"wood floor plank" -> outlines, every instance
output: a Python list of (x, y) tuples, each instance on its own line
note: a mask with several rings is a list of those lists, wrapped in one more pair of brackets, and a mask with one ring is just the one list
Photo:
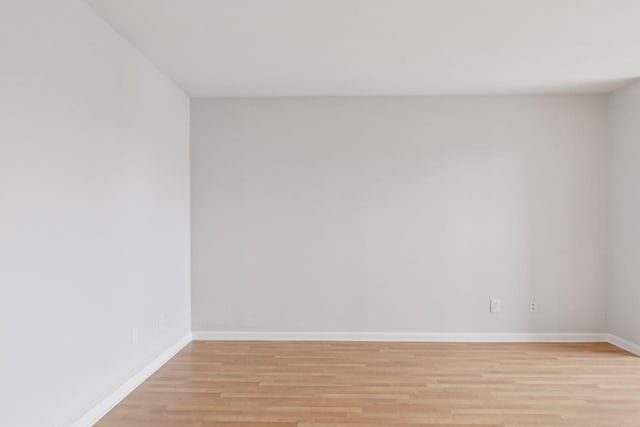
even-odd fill
[(208, 342), (192, 342), (97, 423), (96, 427), (259, 427), (359, 427), (375, 425), (394, 426), (545, 426), (640, 427), (640, 359), (606, 343), (572, 344), (394, 343), (340, 342)]

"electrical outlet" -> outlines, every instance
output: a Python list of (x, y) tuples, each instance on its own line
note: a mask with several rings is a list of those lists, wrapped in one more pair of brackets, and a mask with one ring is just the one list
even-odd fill
[(530, 301), (529, 310), (532, 314), (533, 313), (537, 312), (537, 303), (534, 301)]
[(137, 346), (139, 342), (139, 330), (136, 328), (132, 328), (131, 331), (131, 342), (132, 346)]
[(493, 313), (499, 313), (501, 310), (501, 303), (500, 299), (496, 299), (492, 298), (491, 300), (490, 298), (490, 312)]

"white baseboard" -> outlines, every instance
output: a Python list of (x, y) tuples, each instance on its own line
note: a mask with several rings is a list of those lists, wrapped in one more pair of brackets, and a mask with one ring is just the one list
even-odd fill
[(118, 388), (106, 398), (94, 407), (81, 418), (70, 427), (91, 427), (105, 415), (137, 387), (192, 341), (192, 334), (189, 333), (163, 352), (157, 357)]
[(607, 334), (603, 333), (411, 333), (369, 332), (242, 332), (220, 331), (193, 331), (193, 340), (209, 340), (232, 341), (236, 340), (257, 341), (362, 341), (385, 342), (607, 342)]
[(614, 335), (608, 334), (607, 338), (607, 342), (618, 347), (623, 349), (635, 355), (640, 356), (640, 345), (636, 344)]

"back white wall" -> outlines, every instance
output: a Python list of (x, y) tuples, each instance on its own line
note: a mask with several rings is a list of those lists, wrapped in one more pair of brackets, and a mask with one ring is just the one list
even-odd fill
[[(518, 332), (603, 332), (606, 328), (606, 99), (595, 96), (263, 99), (192, 101), (192, 330), (265, 331)], [(502, 313), (488, 314), (489, 297), (502, 299)], [(538, 313), (530, 314), (528, 304), (533, 299), (538, 303)]]
[[(189, 264), (189, 98), (117, 34), (81, 0), (3, 0), (0, 9), (0, 222), (0, 425), (14, 427), (67, 427), (148, 363), (190, 331)], [(138, 329), (138, 345), (132, 343), (132, 329)]]

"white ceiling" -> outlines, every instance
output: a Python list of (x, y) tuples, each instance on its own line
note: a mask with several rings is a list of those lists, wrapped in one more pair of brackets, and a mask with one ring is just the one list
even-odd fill
[(640, 0), (86, 0), (113, 26), (190, 95), (196, 97), (268, 96), (410, 95), (505, 93), (598, 92), (609, 91), (640, 75)]

